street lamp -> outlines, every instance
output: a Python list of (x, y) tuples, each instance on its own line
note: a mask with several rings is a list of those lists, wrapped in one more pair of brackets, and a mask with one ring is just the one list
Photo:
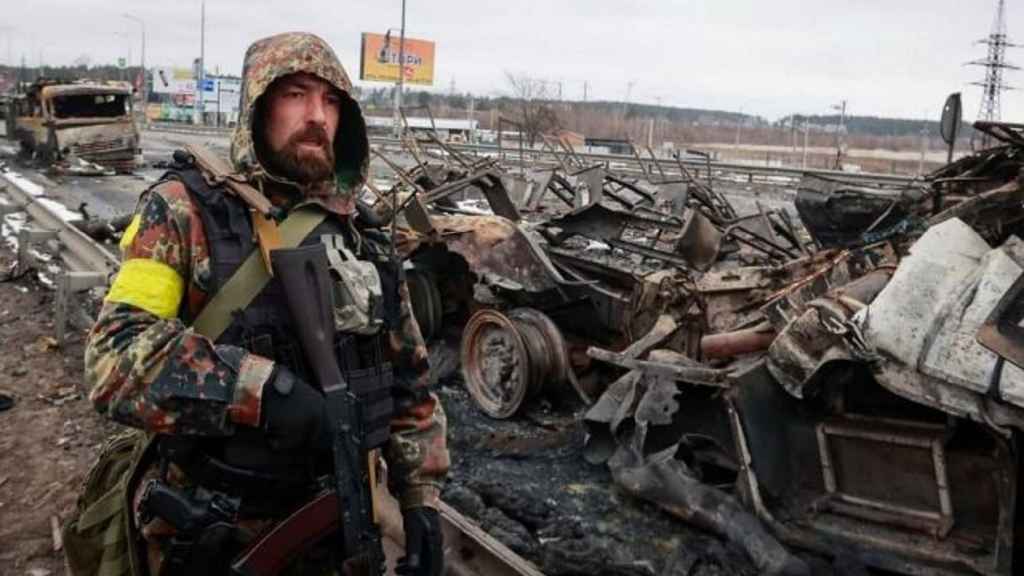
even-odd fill
[(148, 101), (148, 85), (147, 81), (145, 57), (146, 47), (146, 41), (145, 22), (139, 17), (129, 14), (122, 14), (123, 17), (139, 24), (141, 28), (141, 56), (140, 65), (142, 77), (141, 88), (141, 92), (142, 110), (144, 122), (148, 125), (148, 118), (146, 114), (146, 108)]

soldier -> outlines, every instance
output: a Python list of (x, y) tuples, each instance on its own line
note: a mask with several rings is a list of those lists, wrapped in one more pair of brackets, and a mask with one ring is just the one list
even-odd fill
[[(224, 191), (223, 180), (202, 172), (180, 154), (175, 168), (141, 198), (135, 218), (122, 239), (123, 263), (88, 339), (85, 358), (93, 405), (113, 420), (155, 434), (158, 456), (142, 466), (141, 479), (158, 479), (189, 494), (212, 493), (237, 503), (237, 534), (251, 536), (284, 516), (311, 496), (309, 480), (330, 461), (331, 434), (322, 396), (312, 383), (278, 279), (272, 277), (246, 307), (215, 296), (232, 282), (247, 257), (260, 252), (254, 217), (241, 199)], [(355, 198), (367, 175), (369, 146), (360, 108), (351, 96), (351, 82), (331, 48), (321, 38), (305, 33), (287, 33), (256, 41), (247, 51), (243, 67), (242, 110), (230, 147), (235, 174), (262, 192), (281, 212), (312, 211), (323, 219), (300, 244), (328, 244), (332, 269), (339, 258), (373, 262), (367, 285), (344, 285), (367, 277), (365, 265), (357, 275), (340, 274), (342, 291), (354, 297), (349, 310), (336, 310), (338, 363), (378, 408), (395, 403), (384, 450), (391, 486), (401, 505), (408, 543), (398, 573), (436, 576), (443, 570), (437, 504), (449, 463), (445, 437), (446, 421), (439, 400), (427, 390), (428, 361), (424, 342), (412, 313), (401, 271), (388, 257), (387, 238), (361, 224)], [(187, 546), (173, 545), (176, 530), (164, 519), (143, 514), (143, 480), (134, 491), (134, 523), (140, 532), (151, 575), (158, 576), (195, 561)], [(331, 571), (330, 550), (315, 549), (303, 557), (301, 574)], [(201, 326), (207, 305), (225, 320), (218, 335)], [(380, 394), (394, 381), (385, 401)]]

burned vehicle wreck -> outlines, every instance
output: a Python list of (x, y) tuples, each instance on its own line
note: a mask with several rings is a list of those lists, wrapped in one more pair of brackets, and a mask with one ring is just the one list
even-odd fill
[(532, 398), (571, 397), (554, 407), (574, 413), (586, 431), (579, 458), (607, 468), (619, 488), (683, 520), (722, 536), (743, 550), (760, 573), (810, 574), (803, 551), (903, 574), (1015, 574), (1024, 563), (1017, 495), (1020, 486), (1018, 438), (1024, 429), (1024, 305), (1024, 266), (1021, 126), (979, 125), (1003, 142), (902, 186), (806, 177), (790, 210), (764, 208), (742, 217), (713, 185), (684, 168), (638, 177), (564, 163), (522, 178), (493, 159), (446, 153), (439, 167), (420, 157), (408, 172), (393, 164), (404, 191), (378, 194), (377, 212), (399, 212), (416, 316), (429, 336), (459, 341), (462, 379), (477, 406), (492, 418), (513, 418)]
[(134, 169), (137, 156), (141, 154), (139, 134), (132, 115), (132, 92), (129, 86), (83, 82), (65, 83), (49, 80), (40, 80), (30, 86), (26, 93), (14, 96), (8, 105), (7, 133), (19, 142), (22, 150), (48, 163), (58, 163), (77, 158), (126, 174)]

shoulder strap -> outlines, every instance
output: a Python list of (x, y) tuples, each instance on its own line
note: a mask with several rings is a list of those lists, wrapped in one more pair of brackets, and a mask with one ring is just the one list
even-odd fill
[[(258, 248), (252, 252), (235, 272), (205, 306), (192, 325), (195, 331), (215, 341), (232, 322), (232, 311), (247, 307), (263, 289), (270, 279), (270, 273), (263, 261), (262, 250)], [(292, 248), (297, 246), (327, 217), (323, 210), (299, 209), (294, 211), (283, 221), (278, 230), (280, 239), (279, 248)], [(263, 219), (259, 214), (253, 213), (254, 222)]]

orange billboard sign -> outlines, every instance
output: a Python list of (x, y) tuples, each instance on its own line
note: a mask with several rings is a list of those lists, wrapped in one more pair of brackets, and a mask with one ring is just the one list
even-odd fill
[[(368, 81), (397, 82), (399, 77), (400, 41), (399, 36), (368, 33), (362, 33), (360, 72), (360, 79)], [(405, 56), (404, 75), (404, 82), (408, 84), (433, 85), (435, 42), (406, 37), (404, 47)]]

